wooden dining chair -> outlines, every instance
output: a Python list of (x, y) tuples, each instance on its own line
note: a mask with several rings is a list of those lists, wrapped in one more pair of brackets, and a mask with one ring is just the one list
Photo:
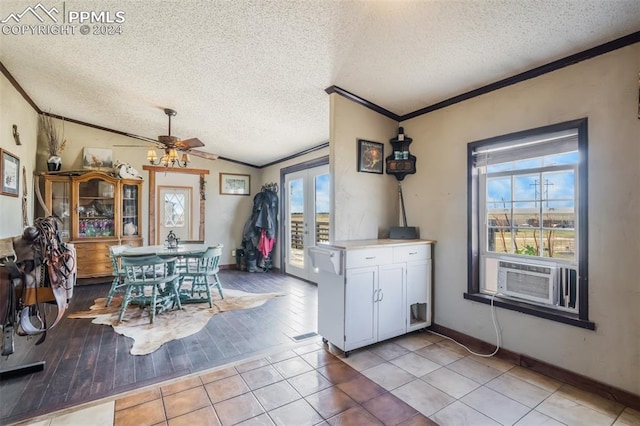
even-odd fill
[(130, 245), (115, 245), (109, 247), (109, 255), (112, 266), (112, 273), (113, 279), (112, 284), (106, 299), (106, 306), (109, 306), (116, 292), (120, 291), (125, 285), (125, 273), (120, 264), (120, 256), (125, 250), (131, 247)]
[[(213, 300), (210, 287), (214, 286), (217, 288), (221, 298), (224, 298), (220, 281), (218, 276), (219, 268), (219, 262), (222, 251), (222, 245), (213, 247), (209, 247), (205, 252), (198, 255), (190, 255), (184, 256), (184, 271), (180, 271), (180, 287), (181, 291), (190, 293), (190, 301), (208, 301), (210, 307), (213, 307)], [(206, 295), (206, 298), (202, 297), (203, 291)], [(195, 297), (196, 293), (199, 297)]]
[[(186, 266), (187, 258), (183, 256), (182, 256), (177, 259), (176, 267), (179, 273), (182, 273), (186, 271)], [(188, 245), (186, 244), (192, 245), (190, 244), (197, 245), (201, 245), (205, 244), (205, 240), (180, 240), (178, 244), (179, 246)]]
[(151, 324), (153, 323), (156, 314), (175, 307), (182, 309), (179, 292), (180, 275), (176, 272), (175, 267), (176, 257), (163, 258), (156, 255), (136, 256), (130, 256), (122, 255), (121, 264), (124, 270), (126, 287), (119, 318), (119, 322), (123, 319), (127, 306), (132, 303), (143, 307), (148, 306)]

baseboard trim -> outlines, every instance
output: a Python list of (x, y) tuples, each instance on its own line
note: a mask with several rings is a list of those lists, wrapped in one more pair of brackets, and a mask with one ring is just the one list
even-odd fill
[[(595, 380), (523, 354), (518, 353), (501, 348), (495, 356), (515, 364), (571, 385), (575, 387), (598, 395), (609, 400), (612, 400), (636, 410), (640, 410), (640, 396)], [(449, 337), (469, 347), (473, 350), (484, 353), (491, 353), (495, 348), (495, 344), (491, 344), (452, 329), (437, 324), (433, 324), (428, 329)]]

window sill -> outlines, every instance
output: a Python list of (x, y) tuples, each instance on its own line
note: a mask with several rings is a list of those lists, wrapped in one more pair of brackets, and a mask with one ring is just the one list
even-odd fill
[[(515, 301), (510, 299), (495, 297), (494, 302), (494, 306), (523, 313), (537, 317), (554, 321), (569, 325), (591, 330), (595, 330), (595, 323), (586, 320), (582, 320), (575, 314), (559, 311), (553, 309)], [(479, 293), (470, 293), (464, 292), (464, 299), (487, 304), (491, 304), (492, 296)]]

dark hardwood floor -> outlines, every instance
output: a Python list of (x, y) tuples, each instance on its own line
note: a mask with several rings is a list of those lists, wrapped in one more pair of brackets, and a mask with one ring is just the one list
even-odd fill
[[(257, 308), (227, 312), (215, 315), (199, 333), (186, 338), (169, 342), (152, 354), (141, 356), (129, 355), (132, 340), (116, 333), (108, 326), (90, 324), (92, 319), (70, 319), (65, 317), (57, 327), (47, 333), (45, 343), (35, 346), (39, 336), (32, 338), (15, 336), (15, 353), (0, 360), (0, 370), (40, 361), (47, 362), (44, 371), (4, 380), (0, 384), (0, 424), (6, 424), (192, 373), (204, 370), (264, 352), (281, 345), (295, 342), (293, 337), (316, 331), (317, 311), (317, 286), (276, 272), (262, 273), (249, 273), (225, 269), (219, 274), (224, 287), (257, 293), (280, 292), (287, 296), (272, 299)], [(109, 288), (109, 283), (76, 287), (68, 313), (88, 309), (96, 298), (105, 296)]]

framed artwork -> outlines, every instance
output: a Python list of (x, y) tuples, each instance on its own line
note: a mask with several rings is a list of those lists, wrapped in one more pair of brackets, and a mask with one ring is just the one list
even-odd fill
[(19, 186), (20, 178), (19, 180), (20, 161), (18, 157), (5, 150), (0, 150), (0, 173), (2, 177), (2, 183), (1, 194), (10, 196), (17, 197), (19, 196)]
[(112, 149), (96, 148), (89, 148), (85, 147), (83, 150), (83, 169), (102, 170), (109, 170), (113, 168)]
[(240, 174), (224, 173), (220, 173), (220, 194), (225, 195), (250, 195), (250, 175)]
[(363, 172), (381, 174), (383, 173), (384, 145), (381, 143), (358, 139), (357, 143), (358, 149), (358, 172)]

